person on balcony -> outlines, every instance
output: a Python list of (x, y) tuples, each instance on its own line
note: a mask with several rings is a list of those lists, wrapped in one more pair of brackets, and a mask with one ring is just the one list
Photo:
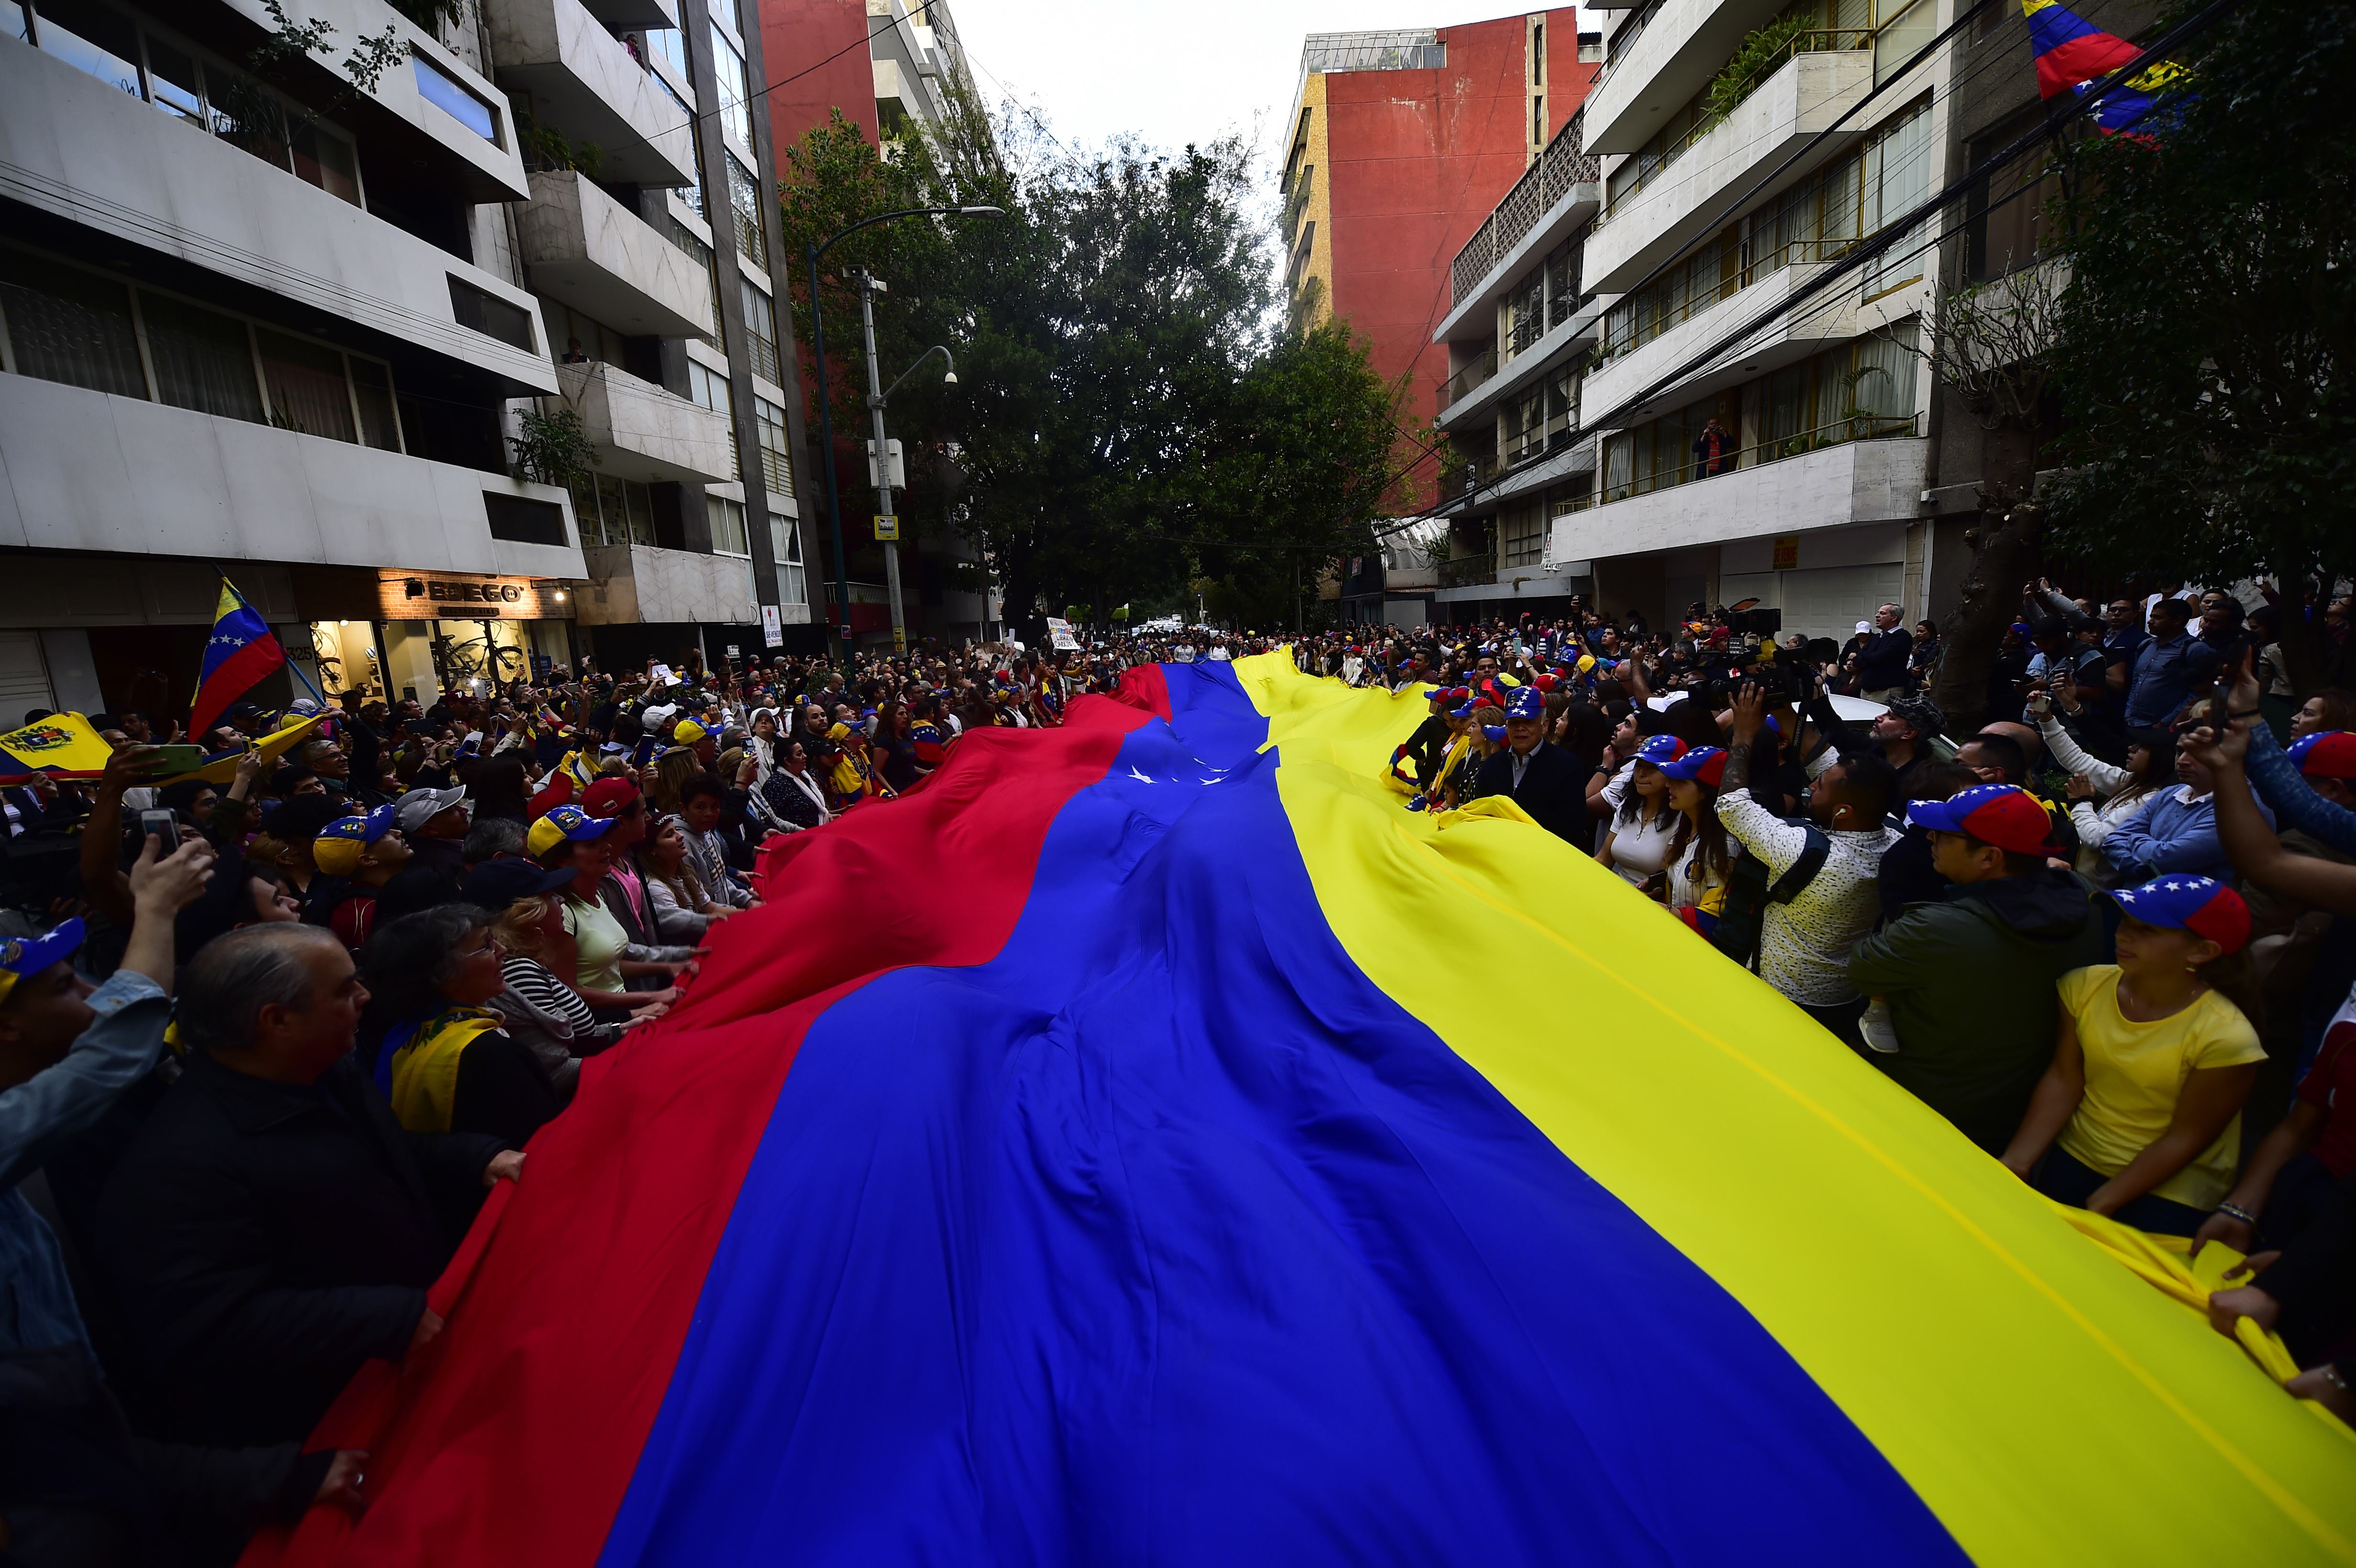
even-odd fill
[(1714, 415), (1706, 424), (1694, 444), (1697, 478), (1706, 478), (1732, 471), (1736, 466), (1736, 444), (1733, 438)]

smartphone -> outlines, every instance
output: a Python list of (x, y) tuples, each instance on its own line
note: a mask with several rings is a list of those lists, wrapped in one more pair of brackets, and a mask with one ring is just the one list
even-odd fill
[(205, 765), (208, 754), (202, 746), (192, 744), (179, 743), (164, 745), (156, 748), (155, 771), (166, 776), (192, 772)]
[(179, 832), (176, 815), (170, 810), (152, 809), (143, 811), (138, 815), (142, 837), (152, 836), (160, 839), (162, 855), (170, 855), (179, 847)]
[(2041, 719), (2050, 714), (2051, 706), (2050, 696), (2046, 692), (2039, 691), (2030, 695), (2026, 705), (2028, 712)]

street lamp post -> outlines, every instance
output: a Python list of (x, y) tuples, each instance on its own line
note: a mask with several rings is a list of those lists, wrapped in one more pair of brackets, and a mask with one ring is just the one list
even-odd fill
[(887, 388), (879, 390), (880, 369), (874, 333), (872, 297), (884, 286), (870, 273), (860, 274), (878, 510), (878, 534), (883, 538), (895, 654), (905, 654), (906, 643), (901, 579), (897, 549), (898, 531), (894, 508), (884, 413), (891, 396), (937, 353), (945, 362), (944, 385), (957, 385), (953, 359), (945, 347), (933, 346)]
[[(849, 235), (874, 224), (903, 218), (931, 215), (1003, 216), (1003, 209), (991, 205), (896, 209), (855, 223), (837, 231), (822, 243), (812, 242), (806, 248), (821, 429), (822, 454), (836, 571), (836, 602), (841, 616), (841, 664), (847, 679), (855, 667), (844, 539), (831, 431), (830, 405), (819, 278), (819, 260), (833, 245)], [(883, 461), (879, 425), (878, 463)], [(888, 564), (896, 570), (896, 556)]]

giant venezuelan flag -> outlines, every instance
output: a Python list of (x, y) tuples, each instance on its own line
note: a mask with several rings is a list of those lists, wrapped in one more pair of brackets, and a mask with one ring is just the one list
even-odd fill
[(363, 1374), (318, 1437), (370, 1447), (371, 1509), (357, 1525), (324, 1509), (253, 1560), (311, 1564), (1159, 1563), (2314, 1563), (2351, 1558), (2356, 1444), (1753, 978), (1509, 805), (1433, 819), (1404, 812), (1377, 774), (1422, 704), (1302, 677), (1281, 656), (1133, 673), (1120, 700), (1085, 699), (1061, 730), (973, 733), (919, 790), (787, 842), (770, 857), (768, 907), (724, 923), (694, 992), (667, 1020), (588, 1065), (577, 1103), (535, 1138), (523, 1183), (500, 1187), (435, 1297), (450, 1326), (419, 1367)]

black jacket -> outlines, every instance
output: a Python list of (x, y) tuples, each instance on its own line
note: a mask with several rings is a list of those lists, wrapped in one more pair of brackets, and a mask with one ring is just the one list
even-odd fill
[(98, 1259), (130, 1321), (126, 1327), (164, 1437), (228, 1445), (302, 1440), (365, 1360), (402, 1355), (425, 1304), (425, 1287), (437, 1276), (483, 1197), (482, 1171), (503, 1142), (477, 1134), (420, 1135), (403, 1131), (348, 1055), (311, 1086), (280, 1084), (233, 1072), (199, 1052), (144, 1125), (108, 1181), (98, 1211)]
[(1436, 714), (1425, 718), (1404, 744), (1406, 756), (1419, 787), (1429, 791), (1435, 784), (1451, 732), (1446, 720)]
[(1584, 787), (1587, 772), (1566, 750), (1543, 741), (1532, 751), (1518, 789), (1513, 784), (1515, 754), (1509, 750), (1498, 752), (1483, 763), (1475, 780), (1479, 796), (1509, 796), (1547, 831), (1585, 851), (1593, 836), (1592, 820), (1588, 814)]

